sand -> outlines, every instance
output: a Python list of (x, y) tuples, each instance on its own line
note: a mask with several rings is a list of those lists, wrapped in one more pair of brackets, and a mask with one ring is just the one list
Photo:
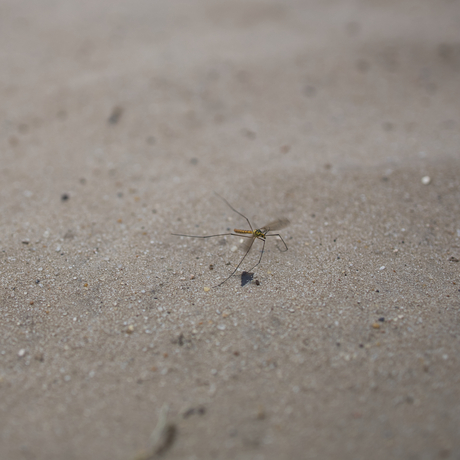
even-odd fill
[[(456, 1), (226, 1), (49, 1), (3, 0), (0, 4), (0, 458), (9, 460), (96, 459), (414, 459), (460, 459), (460, 4)], [(262, 242), (258, 240), (236, 274), (216, 289), (241, 260), (240, 237), (186, 238), (170, 234), (212, 235), (247, 227), (247, 221), (228, 207), (219, 194), (258, 228), (279, 217), (290, 219), (290, 226), (279, 231), (289, 250), (277, 237), (267, 238), (262, 259), (249, 283), (242, 286), (241, 271), (248, 271), (260, 258)]]

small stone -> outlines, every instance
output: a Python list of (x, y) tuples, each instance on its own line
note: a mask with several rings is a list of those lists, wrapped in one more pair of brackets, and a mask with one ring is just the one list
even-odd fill
[(25, 349), (20, 349), (18, 353), (19, 358), (20, 357), (23, 357), (25, 355), (26, 351)]
[(208, 286), (204, 287), (204, 291), (206, 292), (210, 291), (210, 287), (206, 287)]
[(423, 185), (427, 185), (430, 184), (431, 180), (430, 176), (426, 176), (422, 177), (421, 181)]
[(380, 327), (381, 327), (379, 323), (375, 322), (372, 324), (372, 327), (375, 329), (380, 329)]

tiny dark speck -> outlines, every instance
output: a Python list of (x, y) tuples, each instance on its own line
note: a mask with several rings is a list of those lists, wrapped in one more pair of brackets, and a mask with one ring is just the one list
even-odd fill
[(191, 164), (193, 165), (197, 165), (198, 163), (198, 159), (196, 158), (192, 158), (190, 161)]
[(61, 195), (61, 200), (63, 201), (67, 201), (69, 199), (69, 195), (66, 193), (65, 193)]
[(390, 122), (384, 122), (382, 126), (382, 128), (386, 131), (392, 131), (394, 128), (394, 124)]
[(198, 406), (200, 407), (192, 408), (188, 409), (183, 415), (184, 418), (187, 418), (192, 415), (196, 414), (200, 415), (204, 415), (206, 412), (206, 408), (202, 406)]
[(40, 280), (38, 279), (34, 282), (37, 284), (41, 283), (40, 282)]
[(378, 321), (383, 322), (386, 320), (384, 319), (386, 318), (382, 317), (378, 319)]
[(112, 111), (112, 112), (109, 118), (108, 117), (108, 122), (111, 124), (117, 124), (121, 117), (123, 112), (123, 108), (119, 106), (116, 106)]
[(379, 292), (378, 288), (375, 292), (379, 293)]

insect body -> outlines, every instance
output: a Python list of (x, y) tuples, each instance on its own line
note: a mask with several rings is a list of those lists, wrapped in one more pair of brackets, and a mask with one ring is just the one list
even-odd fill
[(238, 234), (251, 234), (254, 236), (252, 237), (258, 238), (265, 239), (266, 235), (266, 234), (259, 229), (253, 230), (248, 230), (234, 229), (234, 232)]
[(202, 236), (178, 234), (173, 233), (173, 235), (195, 238), (210, 238), (220, 236), (225, 236), (229, 235), (236, 236), (240, 236), (246, 238), (246, 241), (241, 248), (246, 252), (231, 274), (223, 281), (214, 287), (220, 286), (223, 284), (234, 275), (250, 251), (255, 240), (258, 239), (263, 242), (261, 253), (258, 262), (250, 269), (248, 271), (252, 270), (260, 264), (264, 251), (266, 237), (277, 236), (280, 238), (284, 246), (283, 252), (287, 251), (288, 247), (280, 234), (269, 234), (269, 232), (276, 231), (286, 227), (289, 223), (289, 220), (285, 218), (278, 219), (258, 229), (254, 229), (248, 218), (234, 208), (222, 197), (218, 195), (233, 211), (243, 217), (247, 222), (251, 230), (238, 229), (234, 229), (232, 233), (228, 233)]

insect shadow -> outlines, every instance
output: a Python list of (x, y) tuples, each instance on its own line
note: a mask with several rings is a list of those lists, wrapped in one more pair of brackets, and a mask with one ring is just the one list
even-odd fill
[(252, 281), (254, 277), (254, 273), (250, 272), (243, 271), (241, 274), (241, 286), (244, 286)]

